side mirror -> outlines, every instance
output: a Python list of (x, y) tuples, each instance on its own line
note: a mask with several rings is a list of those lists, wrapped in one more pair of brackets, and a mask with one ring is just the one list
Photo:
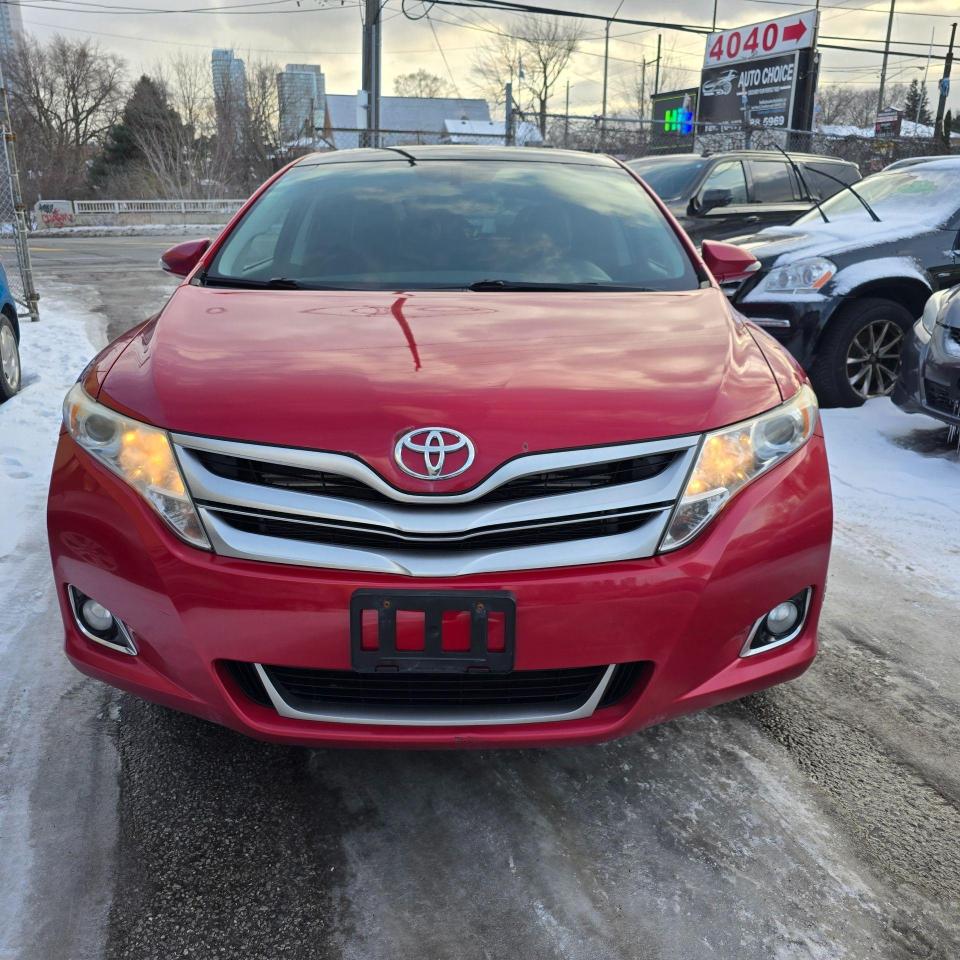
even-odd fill
[(761, 263), (751, 254), (737, 245), (708, 240), (704, 240), (702, 244), (702, 257), (706, 266), (719, 283), (744, 279), (750, 274), (760, 269)]
[(731, 190), (716, 188), (705, 190), (700, 199), (700, 212), (705, 213), (714, 208), (728, 206), (732, 201), (733, 195)]
[(160, 262), (161, 268), (166, 272), (183, 277), (187, 276), (195, 267), (209, 247), (211, 242), (209, 238), (186, 241), (170, 248), (161, 255)]

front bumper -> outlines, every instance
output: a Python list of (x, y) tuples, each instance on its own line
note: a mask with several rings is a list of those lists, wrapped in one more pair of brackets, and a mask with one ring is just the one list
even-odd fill
[(809, 370), (813, 362), (820, 333), (838, 305), (833, 300), (824, 298), (813, 300), (775, 300), (754, 302), (742, 299), (733, 301), (736, 309), (767, 332), (786, 348), (805, 369)]
[(906, 412), (923, 413), (949, 424), (960, 425), (960, 358), (948, 355), (944, 349), (943, 338), (947, 335), (942, 328), (937, 328), (932, 338), (917, 324), (905, 340), (902, 353), (900, 374), (892, 396), (894, 403)]
[[(49, 540), (65, 629), (67, 655), (81, 671), (150, 700), (199, 716), (258, 738), (291, 744), (395, 747), (526, 746), (601, 741), (799, 676), (813, 660), (832, 531), (832, 512), (824, 440), (817, 434), (801, 451), (742, 491), (699, 539), (675, 553), (634, 561), (441, 579), (366, 574), (236, 560), (193, 549), (172, 536), (139, 496), (61, 435), (52, 478), (48, 509)], [(627, 696), (586, 716), (551, 722), (481, 726), (330, 723), (287, 717), (247, 696), (225, 667), (226, 660), (328, 670), (350, 670), (348, 613), (353, 592), (360, 588), (401, 589), (509, 590), (517, 603), (516, 670), (545, 670), (643, 662), (651, 668)], [(739, 655), (754, 622), (778, 602), (812, 587), (810, 610), (802, 633), (788, 645), (745, 658)], [(126, 622), (136, 639), (138, 655), (128, 656), (91, 642), (76, 628), (67, 598), (68, 583), (107, 606)]]

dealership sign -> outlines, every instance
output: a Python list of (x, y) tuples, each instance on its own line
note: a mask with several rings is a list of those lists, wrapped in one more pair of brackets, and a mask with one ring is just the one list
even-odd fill
[(818, 12), (814, 10), (709, 35), (707, 42), (698, 103), (699, 134), (731, 132), (744, 128), (809, 129), (812, 105), (809, 101), (815, 72), (815, 45), (818, 23)]
[(718, 65), (739, 63), (748, 60), (786, 54), (815, 46), (819, 11), (811, 10), (805, 12), (715, 33), (709, 35), (705, 50), (704, 69)]

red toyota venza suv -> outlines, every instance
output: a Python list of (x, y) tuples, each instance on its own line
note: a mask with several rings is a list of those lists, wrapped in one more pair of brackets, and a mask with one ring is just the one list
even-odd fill
[(91, 362), (67, 397), (48, 503), (49, 539), (70, 660), (82, 671), (132, 693), (263, 739), (292, 744), (413, 747), (550, 745), (604, 740), (798, 676), (815, 656), (832, 527), (828, 470), (816, 401), (802, 371), (778, 345), (732, 310), (717, 282), (746, 274), (756, 262), (733, 247), (705, 242), (703, 259), (643, 182), (612, 158), (550, 150), (420, 146), (333, 152), (299, 159), (263, 186), (215, 240), (185, 242), (163, 255), (166, 268), (185, 278), (160, 313), (121, 336)]

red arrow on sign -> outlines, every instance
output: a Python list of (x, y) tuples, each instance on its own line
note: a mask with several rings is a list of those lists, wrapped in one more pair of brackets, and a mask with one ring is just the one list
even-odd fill
[(795, 40), (799, 41), (804, 35), (807, 29), (803, 21), (801, 20), (794, 24), (786, 26), (783, 31), (783, 40), (788, 41)]

